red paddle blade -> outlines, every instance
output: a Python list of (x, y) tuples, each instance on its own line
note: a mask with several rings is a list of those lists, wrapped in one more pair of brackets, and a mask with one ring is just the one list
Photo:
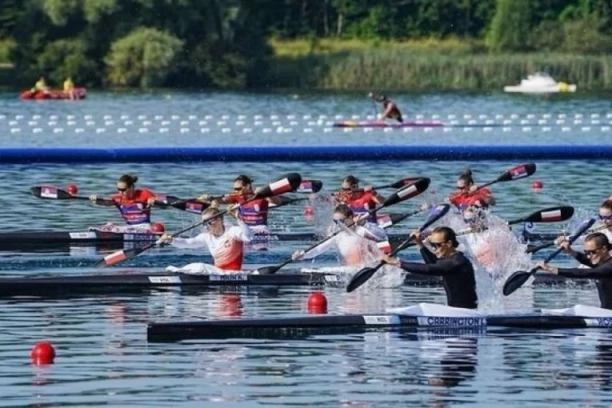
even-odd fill
[(272, 183), (258, 191), (257, 196), (261, 198), (269, 197), (297, 190), (300, 185), (302, 181), (301, 175), (298, 173), (291, 173), (287, 174), (277, 181)]
[(418, 195), (427, 190), (430, 184), (431, 180), (428, 178), (421, 178), (414, 181), (408, 185), (403, 187), (394, 193), (389, 196), (384, 202), (383, 207), (385, 207), (414, 197)]
[(319, 192), (322, 188), (323, 184), (323, 182), (319, 180), (302, 180), (302, 181), (296, 191), (296, 192), (301, 193), (315, 193)]
[(39, 186), (33, 187), (30, 190), (34, 196), (44, 199), (71, 199), (73, 196), (67, 192), (56, 187), (52, 186)]
[(499, 182), (503, 182), (507, 181), (520, 179), (528, 177), (535, 173), (536, 169), (536, 163), (529, 163), (527, 164), (523, 164), (515, 167), (502, 174), (497, 180)]

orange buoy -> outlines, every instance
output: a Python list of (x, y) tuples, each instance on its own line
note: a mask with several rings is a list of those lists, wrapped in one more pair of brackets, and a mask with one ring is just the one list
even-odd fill
[(34, 345), (31, 351), (30, 356), (33, 364), (37, 365), (41, 365), (52, 364), (56, 355), (54, 347), (50, 343), (46, 342), (39, 342)]
[(327, 313), (327, 299), (325, 295), (321, 292), (313, 292), (308, 299), (308, 311), (311, 313)]

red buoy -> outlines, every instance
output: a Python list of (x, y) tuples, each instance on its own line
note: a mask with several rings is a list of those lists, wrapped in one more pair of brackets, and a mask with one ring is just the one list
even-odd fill
[(532, 182), (531, 186), (532, 190), (537, 191), (539, 191), (543, 189), (543, 184), (540, 180), (536, 180)]
[(30, 356), (33, 364), (37, 365), (41, 365), (52, 364), (56, 355), (54, 347), (48, 342), (39, 342), (32, 348)]
[(307, 217), (312, 217), (314, 215), (314, 211), (312, 207), (311, 206), (308, 206), (304, 207), (303, 215)]
[(323, 293), (319, 292), (313, 292), (308, 299), (308, 311), (311, 313), (327, 313), (327, 299)]
[(66, 190), (69, 194), (74, 195), (76, 195), (78, 192), (78, 188), (76, 184), (69, 184), (68, 186), (67, 184)]
[(165, 227), (163, 223), (155, 222), (151, 224), (151, 231), (155, 233), (161, 233), (165, 232)]

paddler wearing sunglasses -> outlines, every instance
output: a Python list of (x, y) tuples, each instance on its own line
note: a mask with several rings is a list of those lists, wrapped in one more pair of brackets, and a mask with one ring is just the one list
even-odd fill
[(216, 207), (210, 207), (202, 213), (202, 220), (204, 223), (205, 231), (192, 238), (174, 238), (170, 235), (165, 234), (160, 238), (161, 242), (168, 243), (177, 248), (190, 249), (207, 248), (214, 260), (214, 265), (218, 268), (225, 271), (240, 271), (242, 267), (244, 254), (244, 244), (250, 242), (254, 237), (254, 232), (242, 219), (238, 209), (235, 207), (228, 212), (237, 220), (237, 226), (231, 226), (227, 227), (224, 223), (223, 216), (218, 216), (220, 210)]
[(600, 308), (612, 309), (612, 258), (609, 253), (612, 248), (605, 234), (597, 232), (589, 235), (585, 239), (583, 252), (578, 252), (573, 250), (568, 241), (564, 241), (560, 244), (564, 251), (581, 263), (590, 268), (560, 268), (549, 265), (543, 262), (537, 263), (540, 268), (552, 274), (568, 278), (579, 279), (595, 279), (601, 305)]
[[(127, 232), (152, 231), (151, 216), (151, 208), (155, 202), (155, 194), (151, 191), (145, 188), (136, 188), (137, 176), (125, 174), (120, 177), (117, 182), (117, 193), (112, 195), (109, 200), (98, 200), (98, 195), (90, 195), (89, 198), (92, 202), (105, 206), (116, 206), (128, 226), (117, 226), (111, 223), (107, 224), (98, 230), (118, 232)], [(162, 224), (155, 223), (155, 227)]]
[(476, 309), (478, 302), (476, 291), (476, 284), (473, 265), (469, 259), (461, 252), (456, 250), (459, 245), (455, 231), (448, 227), (436, 227), (426, 240), (433, 250), (428, 249), (425, 245), (420, 232), (417, 230), (410, 233), (419, 249), (426, 264), (402, 261), (398, 258), (393, 258), (387, 255), (382, 255), (382, 261), (388, 264), (396, 266), (410, 273), (442, 277), (442, 282), (446, 293), (448, 306), (472, 309)]
[(458, 177), (456, 184), (456, 191), (449, 196), (449, 202), (459, 208), (474, 206), (485, 208), (492, 205), (495, 205), (496, 201), (489, 189), (485, 187), (480, 189), (478, 189), (474, 182), (471, 170), (468, 169)]
[(293, 260), (308, 259), (313, 258), (323, 253), (329, 249), (335, 246), (342, 257), (346, 265), (351, 266), (363, 265), (367, 261), (368, 256), (374, 257), (379, 251), (375, 242), (382, 242), (386, 241), (387, 237), (386, 231), (375, 223), (364, 222), (363, 217), (355, 215), (348, 205), (341, 204), (335, 207), (333, 217), (336, 227), (342, 229), (337, 235), (312, 249), (307, 252), (300, 250), (295, 252), (292, 256)]
[[(268, 221), (269, 203), (278, 204), (282, 201), (277, 197), (270, 197), (251, 201), (239, 207), (240, 216), (244, 223), (251, 227), (257, 233), (268, 233)], [(249, 177), (245, 175), (239, 175), (234, 179), (232, 192), (222, 196), (218, 199), (221, 203), (234, 204), (240, 204), (252, 198), (255, 193), (252, 186), (253, 180)], [(197, 200), (207, 202), (216, 201), (208, 194), (203, 194)]]
[(370, 215), (367, 211), (371, 210), (384, 203), (384, 197), (377, 193), (371, 186), (367, 186), (362, 189), (359, 186), (359, 179), (352, 175), (348, 175), (343, 180), (341, 186), (341, 191), (335, 193), (334, 197), (337, 202), (348, 206), (353, 211), (354, 215), (359, 216), (363, 214), (368, 214), (367, 220), (372, 223), (376, 222), (376, 217), (375, 213)]

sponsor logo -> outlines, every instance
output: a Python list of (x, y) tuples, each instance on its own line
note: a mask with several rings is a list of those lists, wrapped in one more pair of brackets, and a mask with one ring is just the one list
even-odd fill
[(324, 277), (324, 281), (329, 282), (338, 282), (340, 281), (338, 276), (336, 275), (325, 275)]
[(96, 237), (96, 233), (94, 232), (75, 232), (73, 233), (69, 233), (70, 238), (75, 240), (84, 239), (95, 239)]
[(370, 325), (400, 325), (400, 320), (399, 316), (395, 315), (364, 315), (363, 317), (365, 324)]
[(469, 326), (473, 327), (478, 326), (487, 326), (486, 318), (482, 317), (418, 317), (418, 322), (419, 326), (444, 326), (451, 327), (449, 326), (464, 327)]
[(41, 190), (41, 197), (50, 198), (57, 198), (57, 188), (53, 187), (42, 187)]
[(604, 318), (585, 318), (584, 321), (587, 327), (612, 327), (612, 317), (608, 317)]
[(286, 178), (270, 184), (270, 188), (274, 195), (285, 193), (291, 191), (291, 183), (290, 185), (288, 178), (287, 180)]
[(544, 212), (541, 214), (543, 222), (544, 221), (557, 221), (561, 220), (561, 210), (553, 210), (555, 211), (550, 211)]
[(253, 242), (254, 241), (279, 241), (279, 239), (278, 235), (272, 234), (268, 234), (262, 233), (264, 234), (257, 234), (257, 232), (254, 236)]
[(303, 192), (313, 192), (312, 183), (311, 181), (303, 181), (300, 185), (298, 189), (298, 191)]
[(176, 283), (180, 284), (181, 280), (179, 276), (149, 276), (148, 278), (151, 283)]
[(401, 199), (405, 198), (409, 198), (418, 194), (418, 191), (416, 186), (415, 185), (411, 185), (406, 187), (405, 187), (398, 191), (397, 194)]
[(524, 177), (528, 175), (526, 168), (523, 166), (516, 168), (510, 170), (509, 172), (512, 177), (512, 179), (515, 179)]
[(217, 274), (212, 274), (210, 275), (209, 276), (209, 281), (235, 282), (244, 282), (249, 280), (249, 275), (245, 274), (223, 274), (225, 275)]

